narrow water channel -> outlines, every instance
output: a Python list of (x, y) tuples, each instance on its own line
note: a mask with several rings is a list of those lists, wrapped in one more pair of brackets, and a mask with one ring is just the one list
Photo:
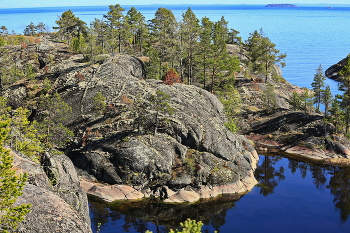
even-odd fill
[(169, 228), (174, 228), (188, 218), (200, 220), (204, 223), (203, 232), (212, 232), (216, 231), (224, 233), (228, 232), (270, 232), (299, 232), (315, 232), (319, 233), (326, 232), (350, 232), (350, 167), (315, 166), (311, 164), (277, 156), (261, 156), (255, 175), (259, 183), (252, 191), (243, 196), (235, 195), (226, 195), (210, 201), (204, 200), (193, 205), (167, 205), (150, 201), (138, 202), (121, 202), (111, 205), (95, 200), (90, 200), (90, 212), (93, 231), (97, 233), (100, 222), (100, 233), (129, 232), (144, 232), (149, 229), (154, 232), (168, 232)]

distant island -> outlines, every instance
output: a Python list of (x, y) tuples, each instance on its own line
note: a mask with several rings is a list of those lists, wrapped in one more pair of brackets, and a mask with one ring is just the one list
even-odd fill
[(296, 5), (290, 4), (268, 4), (264, 7), (298, 7)]

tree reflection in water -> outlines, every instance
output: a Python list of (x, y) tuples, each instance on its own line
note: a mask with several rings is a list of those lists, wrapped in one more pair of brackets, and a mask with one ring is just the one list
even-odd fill
[[(111, 205), (90, 198), (90, 206), (91, 220), (94, 232), (96, 232), (98, 223), (102, 224), (102, 228), (107, 225), (113, 225), (113, 222), (124, 222), (119, 226), (115, 226), (116, 231), (107, 231), (110, 232), (144, 232), (148, 229), (160, 233), (168, 232), (170, 228), (174, 229), (179, 226), (179, 222), (183, 222), (188, 218), (204, 222), (203, 232), (212, 232), (216, 230), (220, 233), (220, 227), (226, 224), (226, 220), (227, 212), (235, 207), (235, 202), (241, 198), (241, 195), (224, 195), (212, 200), (201, 200), (200, 202), (190, 205), (172, 205), (159, 203), (154, 200), (149, 200), (138, 202), (118, 202)], [(286, 169), (289, 169), (292, 174), (299, 173), (303, 179), (309, 174), (313, 183), (317, 189), (329, 190), (334, 197), (333, 201), (336, 208), (339, 210), (341, 222), (345, 223), (348, 219), (350, 214), (350, 167), (346, 167), (318, 166), (288, 158), (288, 166), (283, 167), (278, 162), (287, 160), (279, 156), (260, 156), (260, 162), (255, 172), (255, 176), (259, 183), (258, 188), (261, 195), (266, 196), (273, 194), (280, 181), (286, 180)], [(101, 233), (105, 232), (102, 229)]]
[[(340, 218), (343, 223), (347, 221), (350, 214), (350, 167), (321, 166), (303, 162), (292, 159), (288, 159), (289, 162), (288, 167), (293, 174), (298, 171), (304, 179), (309, 171), (317, 190), (326, 187), (334, 197), (333, 203), (340, 213)], [(255, 175), (256, 179), (259, 181), (260, 193), (266, 196), (274, 192), (275, 189), (280, 181), (285, 179), (284, 172), (284, 168), (280, 167), (278, 171), (275, 164), (283, 158), (279, 156), (262, 156), (259, 158), (264, 160), (263, 161), (256, 170)], [(327, 175), (329, 178), (328, 183), (326, 186), (327, 180)]]
[[(313, 179), (313, 183), (315, 184), (317, 189), (321, 189), (325, 184), (327, 180), (326, 176), (328, 168), (325, 166), (317, 166), (307, 163), (298, 161), (291, 159), (287, 159), (289, 160), (289, 164), (288, 166), (293, 174), (298, 170), (304, 179), (306, 176), (308, 171), (310, 171)], [(327, 167), (331, 168), (333, 167), (329, 166)]]
[(262, 164), (258, 166), (255, 172), (255, 178), (258, 180), (260, 189), (260, 194), (262, 194), (266, 196), (274, 192), (275, 187), (277, 187), (280, 181), (285, 179), (284, 172), (284, 168), (280, 167), (278, 171), (275, 167), (276, 163), (282, 159), (282, 157), (263, 156), (263, 160)]
[(341, 220), (343, 223), (347, 221), (350, 214), (350, 167), (341, 168), (337, 167), (332, 167), (334, 168), (330, 169), (330, 173), (332, 176), (328, 185), (326, 186), (331, 190), (331, 194), (335, 197), (333, 202), (335, 203), (335, 207), (339, 209), (340, 213)]

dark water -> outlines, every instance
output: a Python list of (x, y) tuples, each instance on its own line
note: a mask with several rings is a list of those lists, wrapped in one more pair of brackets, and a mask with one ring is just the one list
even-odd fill
[(188, 218), (204, 221), (203, 232), (212, 232), (216, 230), (220, 232), (350, 232), (350, 167), (343, 168), (327, 166), (319, 166), (275, 156), (260, 156), (260, 162), (255, 174), (259, 184), (253, 190), (244, 196), (234, 195), (226, 195), (211, 201), (204, 201), (191, 205), (166, 205), (154, 202), (127, 202), (111, 205), (91, 200), (90, 205), (90, 211), (93, 231), (96, 232), (98, 223), (102, 223), (100, 233), (119, 232), (144, 232), (148, 229), (154, 232), (167, 232), (169, 228), (174, 228)]

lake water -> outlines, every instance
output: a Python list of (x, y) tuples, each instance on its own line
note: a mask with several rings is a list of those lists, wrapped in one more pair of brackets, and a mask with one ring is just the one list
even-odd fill
[[(118, 203), (112, 206), (91, 200), (90, 204), (93, 229), (97, 231), (97, 223), (102, 223), (101, 233), (114, 232), (144, 232), (146, 228), (156, 232), (166, 232), (167, 228), (174, 227), (188, 217), (203, 221), (205, 232), (212, 232), (216, 230), (225, 232), (350, 232), (350, 220), (348, 220), (350, 212), (350, 168), (345, 169), (334, 167), (319, 167), (279, 157), (266, 157), (262, 155), (256, 175), (261, 184), (243, 197), (232, 195), (225, 196), (212, 202), (202, 202), (195, 205), (182, 205), (176, 206), (145, 202), (137, 203)], [(297, 8), (265, 8), (261, 5), (211, 6), (190, 6), (199, 19), (205, 16), (216, 22), (223, 16), (229, 23), (229, 27), (241, 31), (240, 35), (245, 41), (251, 32), (263, 28), (266, 34), (282, 53), (287, 53), (287, 65), (283, 70), (283, 76), (292, 83), (304, 87), (310, 87), (316, 70), (320, 64), (326, 69), (347, 56), (350, 51), (350, 6), (333, 6), (335, 9), (328, 9), (324, 6), (301, 6)], [(51, 27), (55, 26), (55, 20), (65, 11), (70, 9), (81, 19), (88, 23), (95, 18), (101, 19), (108, 10), (107, 5), (98, 7), (65, 7), (14, 9), (0, 9), (0, 26), (4, 25), (11, 31), (22, 33), (26, 25), (31, 22), (35, 24), (42, 22)], [(152, 19), (158, 7), (159, 6), (135, 6), (148, 19)], [(176, 17), (181, 18), (181, 14), (186, 11), (188, 6), (162, 6), (172, 10)], [(337, 93), (337, 83), (331, 80), (327, 80), (333, 93)], [(128, 10), (131, 6), (123, 6)]]
[(302, 162), (277, 156), (261, 156), (255, 176), (260, 183), (252, 191), (242, 197), (235, 195), (226, 195), (211, 202), (204, 201), (193, 205), (167, 205), (149, 202), (134, 203), (130, 202), (118, 203), (112, 205), (90, 200), (90, 211), (93, 229), (96, 233), (98, 223), (102, 224), (100, 233), (129, 232), (143, 232), (148, 229), (154, 232), (168, 232), (169, 227), (173, 229), (188, 218), (200, 220), (204, 223), (203, 232), (239, 232), (255, 232), (285, 233), (336, 232), (350, 232), (350, 167), (342, 168), (327, 166), (316, 166)]
[[(311, 6), (305, 5), (301, 5), (297, 8), (266, 8), (262, 5), (214, 5), (210, 6), (202, 5), (189, 5), (199, 19), (205, 16), (210, 18), (213, 22), (219, 20), (223, 15), (229, 23), (229, 27), (241, 31), (240, 36), (245, 40), (248, 38), (249, 34), (256, 30), (263, 28), (266, 34), (281, 52), (287, 53), (287, 65), (283, 70), (283, 76), (292, 83), (302, 87), (310, 87), (316, 70), (320, 64), (325, 70), (347, 56), (350, 51), (350, 40), (347, 38), (350, 33), (350, 5), (318, 5)], [(18, 33), (22, 33), (26, 25), (32, 22), (35, 24), (42, 22), (51, 27), (56, 26), (55, 21), (66, 10), (71, 9), (77, 16), (88, 24), (96, 18), (101, 19), (108, 11), (108, 6), (93, 7), (61, 7), (39, 8), (11, 9), (0, 9), (0, 25), (6, 25), (10, 32), (13, 30)], [(147, 19), (152, 19), (156, 11), (159, 6), (153, 5), (148, 6), (135, 6), (138, 10), (142, 12)], [(172, 10), (175, 16), (180, 19), (183, 12), (185, 12), (189, 6), (172, 5), (170, 6), (162, 5), (165, 7)], [(331, 80), (327, 80), (327, 84), (330, 85), (333, 93), (337, 93), (337, 83)], [(130, 6), (123, 6), (126, 10), (130, 9)], [(327, 9), (327, 7), (334, 7), (334, 9)]]

